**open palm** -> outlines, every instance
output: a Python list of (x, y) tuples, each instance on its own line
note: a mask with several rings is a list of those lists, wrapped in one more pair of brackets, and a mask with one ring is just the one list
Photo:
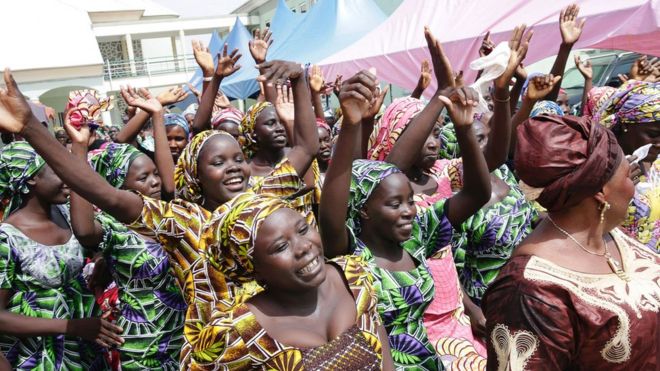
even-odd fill
[(579, 6), (572, 4), (560, 12), (560, 20), (559, 18), (561, 36), (564, 44), (572, 45), (577, 41), (581, 35), (586, 19), (579, 21), (577, 19), (579, 12)]
[(192, 44), (193, 50), (193, 54), (196, 61), (202, 70), (205, 76), (210, 76), (213, 74), (214, 68), (213, 56), (211, 54), (208, 48), (204, 46), (201, 42), (197, 40), (193, 40)]
[(16, 83), (9, 69), (5, 69), (4, 74), (4, 78), (6, 89), (0, 89), (0, 129), (14, 133), (20, 133), (33, 116), (30, 108), (26, 100), (18, 88)]
[(216, 75), (224, 77), (228, 77), (237, 71), (242, 67), (237, 64), (242, 55), (238, 53), (238, 49), (234, 49), (230, 54), (227, 53), (228, 49), (228, 45), (225, 43), (222, 54), (218, 54), (218, 64), (216, 70)]
[(162, 106), (158, 99), (153, 97), (147, 89), (143, 88), (139, 88), (139, 93), (134, 89), (129, 86), (127, 87), (122, 87), (120, 91), (122, 97), (126, 102), (129, 106), (133, 106), (141, 109), (151, 114), (158, 111), (162, 110)]
[(533, 101), (536, 101), (542, 99), (551, 92), (554, 87), (560, 80), (562, 76), (554, 76), (551, 74), (546, 75), (542, 75), (533, 77), (528, 85), (528, 88), (526, 94), (527, 98)]
[(266, 59), (267, 53), (269, 48), (273, 41), (271, 38), (271, 34), (268, 28), (264, 29), (266, 30), (261, 31), (258, 29), (253, 32), (253, 40), (250, 40), (248, 45), (251, 54), (253, 58), (257, 64), (263, 63)]

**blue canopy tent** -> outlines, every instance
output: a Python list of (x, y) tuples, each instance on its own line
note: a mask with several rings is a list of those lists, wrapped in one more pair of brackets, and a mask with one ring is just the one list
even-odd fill
[(228, 53), (237, 48), (242, 56), (237, 62), (242, 68), (224, 80), (221, 86), (222, 91), (229, 97), (237, 99), (246, 99), (260, 89), (256, 79), (258, 72), (255, 67), (255, 63), (249, 51), (249, 42), (253, 37), (237, 16), (234, 26), (224, 42), (228, 45)]
[[(214, 31), (208, 45), (209, 51), (213, 57), (214, 65), (218, 64), (217, 63), (217, 53), (221, 51), (224, 44), (218, 32)], [(203, 74), (200, 68), (197, 66), (195, 72), (189, 82), (192, 85), (197, 89), (201, 91), (202, 85)], [(183, 89), (190, 93), (189, 94), (188, 98), (174, 105), (181, 110), (185, 109), (190, 105), (197, 102), (196, 97), (190, 91), (187, 86)]]
[[(373, 0), (319, 0), (307, 14), (298, 14), (291, 12), (283, 0), (279, 0), (275, 15), (271, 23), (271, 29), (274, 41), (268, 53), (268, 60), (280, 59), (296, 61), (303, 63), (316, 63), (353, 43), (388, 18)], [(254, 80), (257, 75), (257, 70), (249, 71), (245, 70), (245, 65), (241, 63), (243, 67), (236, 76), (232, 76), (222, 87), (226, 94), (235, 85), (251, 88), (242, 90), (252, 92), (242, 97), (246, 97), (258, 91), (258, 85)], [(245, 49), (248, 49), (246, 40)]]

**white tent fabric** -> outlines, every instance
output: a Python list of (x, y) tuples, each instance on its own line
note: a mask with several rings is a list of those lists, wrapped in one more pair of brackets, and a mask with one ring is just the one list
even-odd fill
[[(557, 53), (561, 38), (558, 25), (558, 16), (561, 9), (575, 2), (580, 6), (580, 17), (586, 17), (587, 21), (581, 38), (574, 48), (605, 48), (629, 50), (647, 54), (660, 55), (660, 0), (527, 0), (505, 1), (461, 0), (405, 0), (388, 19), (359, 40), (335, 54), (324, 59), (320, 64), (329, 80), (337, 74), (343, 74), (345, 78), (360, 70), (376, 66), (380, 78), (405, 88), (413, 89), (418, 79), (422, 59), (430, 59), (423, 33), (424, 26), (428, 25), (441, 42), (455, 70), (464, 70), (467, 81), (471, 81), (476, 73), (468, 68), (470, 61), (476, 59), (483, 35), (490, 30), (494, 44), (508, 39), (511, 30), (522, 22), (534, 28), (534, 34), (525, 63), (529, 64)], [(435, 82), (426, 93), (432, 93), (435, 88)]]

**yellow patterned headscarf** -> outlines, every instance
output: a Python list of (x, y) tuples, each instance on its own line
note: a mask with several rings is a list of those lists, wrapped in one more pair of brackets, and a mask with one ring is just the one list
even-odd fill
[(608, 128), (612, 129), (620, 124), (630, 124), (653, 123), (660, 122), (660, 83), (643, 82), (634, 80), (629, 80), (616, 91), (608, 103), (604, 104), (593, 119)]
[(198, 176), (198, 157), (205, 143), (211, 138), (217, 135), (226, 135), (234, 139), (230, 134), (223, 131), (212, 130), (208, 130), (196, 135), (184, 149), (177, 162), (174, 173), (175, 187), (175, 197), (190, 202), (201, 204), (203, 200), (203, 196), (200, 182)]
[(257, 143), (254, 139), (253, 136), (257, 118), (262, 111), (267, 108), (274, 106), (269, 102), (259, 102), (250, 107), (242, 119), (240, 127), (241, 130), (240, 143), (247, 157), (252, 158), (258, 149)]
[(217, 209), (214, 213), (209, 225), (211, 226), (204, 237), (207, 244), (211, 263), (223, 273), (232, 283), (243, 284), (254, 280), (254, 270), (253, 259), (254, 245), (258, 229), (265, 219), (277, 210), (288, 207), (287, 203), (280, 198), (248, 192), (237, 196)]

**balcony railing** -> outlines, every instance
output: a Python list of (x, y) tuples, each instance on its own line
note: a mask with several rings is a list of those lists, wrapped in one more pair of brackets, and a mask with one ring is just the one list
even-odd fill
[(106, 60), (104, 66), (104, 80), (112, 82), (113, 79), (120, 79), (127, 78), (159, 75), (183, 72), (193, 72), (197, 67), (194, 56), (190, 55), (183, 55), (185, 56), (156, 58), (112, 61)]

